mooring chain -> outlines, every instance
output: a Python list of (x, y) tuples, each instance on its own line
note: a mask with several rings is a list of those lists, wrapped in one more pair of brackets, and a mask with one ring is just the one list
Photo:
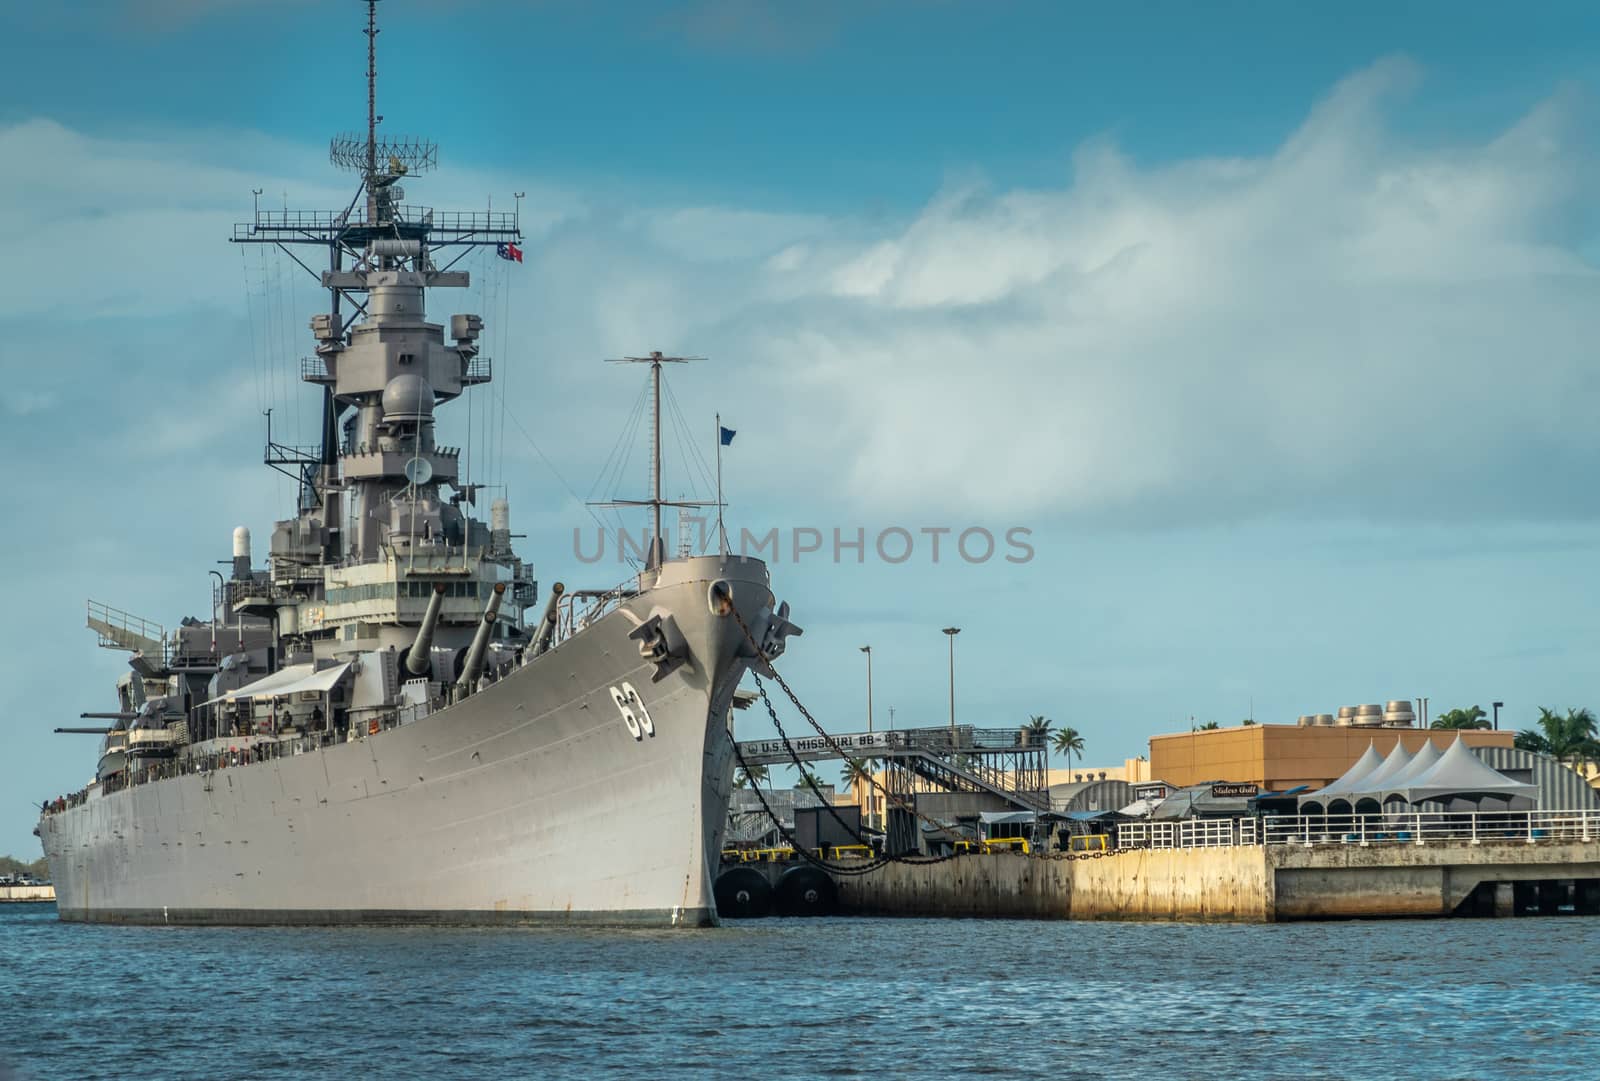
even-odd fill
[[(814, 779), (799, 758), (782, 724), (779, 720), (769, 697), (757, 676), (756, 680), (761, 699), (792, 760), (800, 772), (801, 778), (822, 806), (842, 829), (858, 844), (870, 847), (870, 842), (840, 816), (818, 787)], [(735, 754), (745, 772), (746, 777), (750, 776), (749, 769), (738, 749), (736, 740), (734, 742)], [(866, 869), (871, 870), (888, 862), (888, 857), (875, 857), (873, 866)], [(801, 851), (799, 844), (795, 844), (796, 851)], [(760, 797), (765, 807), (766, 803), (764, 797)], [(782, 824), (778, 821), (779, 829), (783, 830)]]
[[(789, 686), (758, 644), (737, 610), (733, 607), (732, 613), (747, 641), (795, 707), (832, 750), (848, 761), (855, 760), (812, 715)], [(800, 770), (802, 777), (820, 801), (827, 802), (804, 767), (787, 736), (759, 674), (752, 672), (759, 694), (793, 761)], [(886, 805), (892, 804), (911, 813), (936, 832), (949, 832), (947, 827), (925, 815), (880, 784), (870, 773), (863, 773), (864, 778), (870, 786), (884, 796)], [(900, 862), (919, 865), (943, 862), (965, 853), (954, 851), (948, 855), (913, 858), (890, 854), (879, 858), (883, 862)], [(829, 808), (830, 813), (846, 832), (863, 844), (871, 845)]]
[[(949, 832), (947, 827), (921, 812), (887, 789), (868, 773), (860, 774), (873, 788), (884, 796), (886, 804), (893, 803), (895, 807), (909, 812), (935, 832)], [(772, 720), (789, 750), (791, 758), (804, 774), (804, 768), (790, 744), (787, 736), (778, 720), (769, 695), (759, 676), (753, 673), (758, 690)], [(807, 720), (824, 738), (835, 752), (845, 757), (848, 762), (853, 760), (814, 719), (789, 691), (791, 700)], [(962, 854), (954, 852), (948, 855), (913, 858), (898, 856), (882, 856), (885, 862), (895, 861), (920, 864), (941, 862)], [(861, 843), (867, 842), (841, 820), (841, 825)], [(822, 795), (808, 777), (807, 782), (820, 799)]]
[[(949, 855), (911, 859), (890, 854), (874, 857), (866, 864), (837, 865), (828, 863), (807, 853), (783, 825), (760, 792), (759, 785), (754, 785), (758, 798), (786, 840), (809, 861), (824, 869), (843, 874), (864, 874), (892, 862), (923, 864), (943, 862), (961, 854), (953, 852)], [(794, 765), (800, 770), (802, 779), (822, 806), (847, 834), (859, 844), (870, 849), (871, 843), (839, 815), (818, 787), (800, 759), (775, 711), (772, 701), (758, 675), (755, 678), (761, 699)], [(748, 778), (750, 771), (737, 747), (737, 741), (733, 741), (735, 754)], [(937, 828), (942, 828), (911, 808), (912, 812)]]
[[(850, 762), (854, 759), (810, 713), (755, 640), (737, 608), (730, 606), (730, 612), (759, 660), (767, 669), (794, 706), (834, 752)], [(760, 696), (791, 757), (814, 794), (827, 805), (789, 741), (758, 673), (752, 671)], [(911, 813), (936, 832), (949, 832), (948, 827), (933, 820), (905, 802), (878, 782), (870, 773), (863, 773), (870, 786), (883, 795), (887, 804), (892, 804)], [(1101, 850), (1090, 852), (1030, 852), (1023, 855), (1033, 858), (1059, 860), (1102, 858), (1113, 853)], [(964, 853), (953, 852), (949, 855), (914, 859), (892, 855), (877, 858), (868, 870), (873, 870), (889, 862), (897, 862), (920, 865), (944, 862)], [(829, 811), (844, 830), (864, 845), (866, 841), (829, 807)], [(778, 822), (779, 830), (783, 831), (782, 823)]]
[[(766, 715), (770, 716), (774, 728), (778, 729), (778, 735), (789, 754), (789, 759), (800, 771), (800, 775), (817, 798), (822, 801), (822, 806), (827, 806), (826, 798), (806, 770), (789, 739), (789, 732), (785, 731), (776, 711), (773, 707), (773, 700), (762, 682), (762, 676), (752, 672), (752, 678), (766, 708)], [(935, 833), (949, 833), (949, 827), (929, 817), (908, 804), (896, 793), (891, 792), (869, 774), (861, 774), (869, 783), (881, 793), (886, 803), (892, 803), (898, 808), (913, 814)], [(951, 852), (945, 856), (926, 856), (915, 859), (899, 856), (878, 856), (870, 870), (876, 870), (884, 864), (892, 864), (897, 861), (903, 864), (941, 864), (946, 860), (954, 859), (958, 856), (966, 856), (966, 852)], [(1098, 859), (1103, 856), (1107, 856), (1107, 852), (1022, 852), (1022, 856), (1026, 856), (1030, 859), (1075, 860)], [(845, 755), (846, 761), (851, 759), (829, 733), (820, 727), (811, 714), (794, 696), (794, 692), (784, 686), (789, 698), (822, 737), (840, 755)], [(829, 808), (829, 813), (840, 826), (860, 844), (865, 844), (870, 849), (869, 842)], [(768, 661), (768, 666), (772, 671), (780, 686), (785, 683)], [(734, 747), (734, 753), (738, 754), (738, 747)], [(745, 764), (741, 757), (738, 764)], [(749, 776), (748, 768), (745, 776)]]
[[(785, 827), (778, 814), (767, 801), (758, 784), (751, 784), (764, 811), (777, 828), (781, 836), (801, 858), (826, 872), (843, 876), (860, 875), (874, 871), (892, 861), (890, 857), (878, 857), (863, 865), (836, 865), (816, 856), (800, 845), (796, 837)], [(749, 768), (730, 733), (730, 738), (736, 758), (748, 778)]]
[[(854, 760), (817, 721), (800, 701), (753, 637), (748, 627), (735, 606), (730, 611), (750, 646), (795, 707), (832, 750), (848, 761)], [(777, 717), (775, 709), (758, 673), (753, 673), (760, 696), (791, 757), (809, 787), (845, 831), (860, 843), (870, 847), (867, 841), (834, 812), (809, 775)], [(895, 794), (890, 792), (867, 772), (862, 775), (871, 787), (883, 795), (887, 806), (891, 804), (908, 811), (937, 832), (948, 832), (948, 828), (923, 814), (913, 806), (908, 806)], [(869, 870), (894, 862), (916, 865), (928, 865), (948, 861), (966, 853), (954, 851), (946, 855), (914, 858), (889, 854), (876, 858)]]

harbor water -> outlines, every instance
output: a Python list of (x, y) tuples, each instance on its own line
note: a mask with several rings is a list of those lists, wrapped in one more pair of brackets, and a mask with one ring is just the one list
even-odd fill
[(0, 1079), (151, 1078), (641, 1078), (990, 1077), (1429, 1079), (1592, 1078), (1600, 1074), (1600, 984), (1592, 972), (1600, 922), (1585, 918), (1252, 925), (855, 919), (757, 920), (692, 933), (410, 928), (336, 929), (109, 927), (60, 924), (50, 904), (0, 906)]

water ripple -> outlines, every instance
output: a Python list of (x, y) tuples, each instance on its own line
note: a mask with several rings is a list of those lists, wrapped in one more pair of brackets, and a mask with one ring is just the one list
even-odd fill
[(926, 1078), (1326, 1078), (1347, 1081), (1498, 1081), (1503, 1078), (1589, 1079), (1600, 1075), (1600, 989), (1589, 973), (1600, 922), (1583, 918), (1250, 926), (886, 920), (757, 920), (707, 932), (628, 932), (410, 928), (315, 929), (129, 928), (61, 925), (48, 905), (0, 907), (0, 1081), (88, 1077), (285, 1080), (352, 1077), (652, 1079)]

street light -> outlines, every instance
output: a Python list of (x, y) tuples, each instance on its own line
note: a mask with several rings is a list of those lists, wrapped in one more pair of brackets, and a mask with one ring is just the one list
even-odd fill
[(858, 649), (866, 655), (867, 663), (867, 731), (870, 735), (873, 730), (873, 703), (872, 680), (872, 646), (864, 645)]
[(1493, 730), (1498, 730), (1498, 714), (1500, 709), (1504, 706), (1504, 702), (1500, 701), (1496, 701), (1492, 703), (1493, 711)]
[(952, 762), (954, 758), (957, 744), (957, 735), (955, 717), (954, 679), (954, 646), (955, 636), (960, 633), (960, 628), (954, 626), (943, 628), (943, 632), (949, 639), (950, 726), (952, 741)]
[[(872, 653), (872, 648), (869, 644), (858, 648), (866, 655), (867, 665), (867, 731), (870, 737), (873, 730)], [(868, 828), (872, 827), (874, 822), (876, 798), (871, 784), (866, 785), (867, 814)]]

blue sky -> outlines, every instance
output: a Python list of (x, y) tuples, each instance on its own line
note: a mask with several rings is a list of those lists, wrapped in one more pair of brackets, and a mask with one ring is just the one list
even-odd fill
[[(998, 727), (1040, 712), (1084, 731), (1090, 760), (1112, 764), (1189, 719), (1282, 721), (1356, 702), (1429, 694), (1435, 710), (1502, 698), (1508, 723), (1525, 726), (1540, 705), (1594, 704), (1596, 452), (1595, 101), (1600, 16), (1588, 5), (1344, 4), (816, 3), (522, 4), (385, 0), (379, 64), (384, 129), (437, 137), (443, 168), (409, 183), (411, 201), (470, 209), (526, 191), (527, 264), (478, 259), (468, 296), (436, 296), (434, 313), (482, 311), (500, 379), (482, 402), (441, 413), (448, 439), (477, 447), (545, 581), (611, 585), (626, 569), (577, 563), (570, 539), (638, 387), (598, 358), (656, 348), (709, 355), (674, 383), (692, 430), (708, 433), (714, 410), (741, 433), (724, 461), (734, 520), (753, 529), (1030, 528), (1036, 557), (1025, 565), (916, 557), (898, 566), (784, 560), (773, 577), (807, 631), (786, 660), (794, 685), (840, 730), (862, 724), (862, 643), (874, 644), (878, 723), (936, 723), (947, 712), (944, 625), (958, 623), (958, 713)], [(360, 4), (95, 0), (0, 16), (0, 206), (9, 241), (0, 281), (1, 436), (18, 501), (0, 585), (9, 599), (0, 708), (0, 851), (31, 852), (29, 803), (83, 783), (94, 750), (48, 729), (108, 704), (120, 661), (81, 629), (86, 595), (167, 623), (206, 612), (206, 573), (239, 523), (264, 540), (292, 494), (258, 463), (263, 409), (308, 442), (314, 397), (293, 378), (317, 297), (282, 258), (225, 243), (256, 188), (295, 207), (343, 204), (349, 180), (325, 165), (326, 136), (364, 121)]]

